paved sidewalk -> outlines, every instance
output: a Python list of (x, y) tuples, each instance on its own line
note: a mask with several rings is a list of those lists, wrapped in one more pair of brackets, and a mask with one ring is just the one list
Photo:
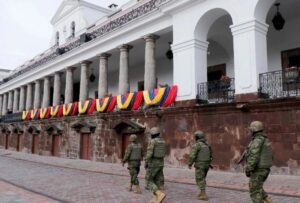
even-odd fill
[[(43, 156), (21, 153), (0, 149), (0, 156), (2, 156), (14, 159), (19, 159), (34, 162), (46, 164), (53, 166), (57, 166), (85, 171), (96, 172), (124, 176), (128, 176), (128, 172), (126, 168), (121, 166), (121, 164), (114, 164), (98, 162), (94, 162), (85, 160), (81, 160), (67, 159), (52, 157)], [(266, 182), (264, 187), (267, 192), (273, 194), (295, 196), (300, 197), (300, 176), (282, 175), (271, 175)], [(248, 189), (248, 180), (243, 173), (236, 173), (215, 171), (211, 170), (208, 175), (207, 182), (208, 186), (212, 187), (230, 189), (245, 191), (249, 190)], [(170, 182), (190, 184), (195, 184), (194, 175), (194, 170), (190, 170), (186, 168), (177, 168), (165, 167), (164, 172), (166, 181)], [(145, 171), (142, 167), (142, 169), (139, 177), (144, 177)]]

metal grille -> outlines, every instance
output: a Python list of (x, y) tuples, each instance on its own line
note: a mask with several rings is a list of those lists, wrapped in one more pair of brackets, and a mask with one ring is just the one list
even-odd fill
[(199, 83), (197, 86), (197, 99), (199, 103), (226, 103), (233, 102), (234, 100), (235, 91), (234, 78), (230, 78), (232, 79), (211, 81), (203, 83)]
[(260, 86), (259, 91), (262, 97), (265, 98), (271, 98), (269, 99), (280, 98), (289, 97), (300, 96), (300, 70), (298, 67), (297, 69), (289, 70), (282, 70), (264, 73), (260, 74), (259, 76), (259, 80)]

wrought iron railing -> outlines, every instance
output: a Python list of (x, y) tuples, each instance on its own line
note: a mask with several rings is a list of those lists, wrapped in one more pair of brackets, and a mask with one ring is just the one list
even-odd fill
[(289, 97), (300, 96), (300, 68), (293, 68), (295, 69), (282, 70), (270, 72), (263, 73), (259, 75), (259, 85), (260, 83), (259, 91), (262, 97), (265, 98), (271, 98), (269, 99), (280, 98)]
[(197, 87), (197, 99), (198, 103), (226, 103), (233, 102), (234, 100), (235, 91), (234, 78), (229, 78), (231, 79), (221, 80), (211, 81), (203, 83), (198, 84)]
[(22, 121), (22, 112), (18, 112), (18, 113), (7, 114), (1, 117), (0, 122), (7, 123)]

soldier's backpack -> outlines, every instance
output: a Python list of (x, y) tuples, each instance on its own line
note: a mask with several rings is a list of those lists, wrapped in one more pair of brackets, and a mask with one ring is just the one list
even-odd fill
[(270, 168), (272, 165), (273, 157), (272, 152), (271, 143), (268, 138), (264, 138), (264, 141), (261, 149), (260, 158), (258, 164), (258, 168)]
[(211, 160), (211, 147), (205, 142), (200, 142), (199, 144), (201, 145), (201, 149), (198, 153), (197, 157), (197, 161), (202, 162), (210, 162)]
[(156, 158), (163, 158), (165, 157), (166, 149), (165, 141), (161, 139), (157, 139), (155, 143), (154, 148), (153, 157)]
[(130, 154), (129, 160), (132, 161), (140, 161), (142, 158), (142, 148), (140, 144), (133, 144), (132, 146), (132, 150)]

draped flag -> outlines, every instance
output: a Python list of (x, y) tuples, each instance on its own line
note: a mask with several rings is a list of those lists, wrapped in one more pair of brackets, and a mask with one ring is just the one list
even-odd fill
[(116, 102), (116, 97), (114, 96), (111, 96), (103, 98), (100, 99), (96, 99), (96, 108), (97, 112), (101, 112), (102, 113), (107, 112), (111, 112), (115, 108)]
[(41, 108), (40, 111), (40, 118), (42, 119), (46, 119), (50, 118), (51, 114), (50, 116), (51, 107), (46, 107), (48, 108)]
[(30, 111), (31, 113), (30, 119), (31, 118), (33, 120), (35, 120), (40, 119), (40, 115), (39, 111), (41, 111), (39, 109), (35, 109)]
[(140, 107), (143, 100), (142, 92), (132, 92), (124, 95), (118, 95), (117, 98), (117, 105), (120, 110), (136, 110)]
[(78, 114), (78, 102), (74, 102), (76, 103), (63, 104), (63, 116), (73, 116)]
[(31, 118), (31, 110), (27, 110), (29, 111), (23, 111), (22, 114), (22, 120), (30, 120)]
[(61, 117), (63, 114), (63, 106), (62, 105), (58, 105), (54, 107), (51, 107), (50, 114), (52, 117)]
[(150, 106), (156, 106), (167, 107), (171, 105), (175, 101), (177, 94), (178, 87), (175, 85), (173, 86), (169, 86), (161, 88), (155, 89), (149, 91), (147, 90), (143, 91), (143, 95), (145, 103)]
[(79, 114), (87, 114), (89, 115), (93, 113), (95, 109), (96, 105), (96, 103), (95, 99), (91, 100), (87, 100), (82, 103), (83, 102), (78, 102), (78, 110)]

